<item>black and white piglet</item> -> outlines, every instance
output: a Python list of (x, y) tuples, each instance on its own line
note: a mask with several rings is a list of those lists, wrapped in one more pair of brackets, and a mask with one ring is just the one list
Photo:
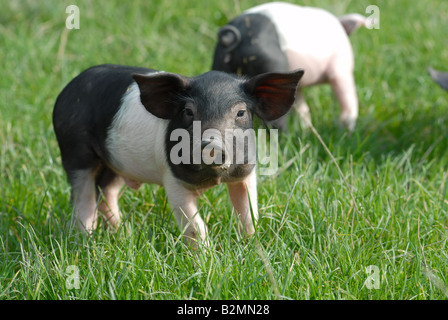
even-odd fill
[[(282, 72), (304, 67), (306, 73), (301, 82), (295, 105), (301, 117), (303, 126), (308, 127), (311, 123), (311, 119), (308, 106), (302, 94), (302, 88), (323, 83), (330, 83), (341, 107), (340, 122), (350, 130), (354, 129), (358, 114), (358, 100), (353, 73), (354, 67), (354, 55), (348, 35), (361, 26), (366, 25), (368, 19), (358, 14), (348, 14), (341, 17), (337, 17), (327, 11), (320, 8), (299, 6), (294, 4), (279, 2), (269, 2), (246, 10), (219, 30), (212, 69), (252, 76), (260, 73), (271, 72)], [(286, 116), (271, 123), (275, 127), (286, 130)]]
[[(121, 222), (117, 199), (124, 184), (136, 189), (143, 183), (156, 183), (164, 187), (177, 222), (187, 242), (196, 245), (196, 241), (206, 239), (206, 227), (198, 212), (196, 201), (198, 196), (207, 189), (219, 183), (226, 183), (235, 211), (241, 220), (245, 233), (252, 234), (258, 217), (255, 164), (218, 161), (206, 164), (202, 157), (199, 162), (173, 161), (172, 152), (177, 142), (172, 139), (172, 133), (179, 129), (191, 134), (195, 123), (200, 123), (201, 133), (208, 129), (213, 129), (224, 136), (225, 129), (251, 129), (254, 114), (267, 122), (276, 119), (287, 113), (293, 104), (298, 83), (303, 74), (303, 70), (285, 73), (266, 73), (247, 79), (217, 71), (213, 71), (191, 78), (177, 74), (136, 67), (113, 65), (99, 65), (87, 69), (71, 81), (58, 96), (54, 109), (53, 122), (61, 153), (62, 162), (72, 188), (72, 199), (74, 206), (74, 220), (82, 230), (89, 232), (96, 228), (98, 216), (103, 216), (108, 223), (116, 226)], [(200, 153), (213, 141), (214, 137), (196, 140), (189, 134), (189, 143), (192, 149), (200, 147)], [(223, 148), (221, 158), (228, 150)]]

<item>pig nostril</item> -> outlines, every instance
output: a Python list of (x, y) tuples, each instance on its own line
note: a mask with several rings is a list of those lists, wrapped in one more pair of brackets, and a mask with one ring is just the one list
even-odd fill
[(211, 143), (213, 143), (215, 138), (212, 136), (211, 136), (207, 139), (205, 139), (201, 141), (201, 149), (203, 149), (208, 145)]
[(216, 139), (214, 140), (210, 137), (209, 139), (205, 139), (201, 141), (202, 157), (203, 160), (205, 165), (219, 166), (223, 165), (225, 161), (225, 151)]

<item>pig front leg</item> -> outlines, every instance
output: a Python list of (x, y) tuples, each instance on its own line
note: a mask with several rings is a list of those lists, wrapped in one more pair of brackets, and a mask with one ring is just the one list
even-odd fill
[(199, 192), (190, 190), (184, 187), (180, 182), (170, 175), (164, 182), (164, 187), (170, 204), (173, 210), (176, 221), (183, 235), (185, 242), (194, 248), (198, 248), (198, 241), (202, 241), (206, 245), (207, 231), (206, 226), (199, 214), (197, 206), (197, 197), (199, 196)]
[(258, 220), (257, 190), (256, 181), (256, 174), (255, 168), (247, 178), (240, 182), (234, 183), (228, 183), (228, 188), (230, 197), (236, 213), (240, 220), (242, 224), (243, 230), (240, 229), (240, 233), (244, 231), (247, 235), (251, 235), (255, 233), (255, 226)]

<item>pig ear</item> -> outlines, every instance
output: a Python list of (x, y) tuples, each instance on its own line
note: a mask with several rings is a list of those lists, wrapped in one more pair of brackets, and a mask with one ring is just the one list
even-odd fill
[(180, 104), (176, 100), (176, 96), (179, 96), (187, 87), (189, 82), (187, 78), (177, 74), (161, 72), (163, 73), (150, 74), (150, 75), (135, 74), (131, 75), (138, 85), (140, 90), (140, 100), (144, 107), (151, 113), (157, 117), (164, 119), (172, 119), (182, 108)]
[(266, 121), (271, 121), (279, 118), (288, 112), (294, 102), (298, 83), (304, 73), (304, 69), (299, 69), (295, 71), (287, 73), (266, 73), (258, 75), (249, 80), (245, 84), (245, 92), (255, 97), (257, 103), (255, 110), (255, 114), (262, 119)]

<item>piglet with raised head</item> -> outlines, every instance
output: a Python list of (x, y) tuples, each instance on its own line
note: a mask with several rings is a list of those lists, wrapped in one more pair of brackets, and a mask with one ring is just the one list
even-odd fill
[[(223, 139), (228, 131), (246, 132), (252, 128), (253, 114), (266, 121), (278, 119), (288, 112), (294, 101), (298, 83), (303, 74), (303, 70), (285, 73), (266, 73), (247, 79), (221, 72), (213, 71), (191, 78), (177, 74), (136, 67), (113, 65), (101, 65), (87, 69), (71, 81), (58, 96), (53, 113), (54, 128), (60, 148), (62, 161), (72, 188), (72, 199), (74, 206), (74, 220), (82, 230), (89, 232), (96, 228), (99, 215), (104, 217), (108, 224), (118, 225), (120, 221), (118, 198), (124, 184), (136, 189), (143, 183), (155, 183), (163, 186), (185, 240), (195, 246), (198, 240), (206, 240), (206, 227), (198, 212), (196, 201), (200, 194), (214, 185), (226, 182), (235, 211), (241, 220), (243, 232), (252, 234), (258, 218), (255, 163), (248, 161), (250, 157), (248, 140), (244, 140), (243, 146), (236, 148), (236, 139)], [(237, 162), (238, 151), (243, 150), (244, 156)]]

